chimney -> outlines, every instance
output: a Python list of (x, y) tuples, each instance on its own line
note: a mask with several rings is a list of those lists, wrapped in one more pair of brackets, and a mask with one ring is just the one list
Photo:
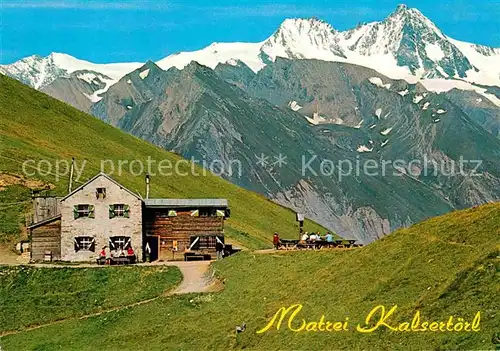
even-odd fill
[(72, 188), (73, 181), (74, 165), (75, 159), (76, 158), (72, 157), (70, 168), (70, 175), (68, 188), (68, 192), (69, 194), (71, 193), (73, 189)]
[(148, 174), (147, 173), (145, 178), (146, 186), (146, 199), (149, 199), (150, 185), (150, 175)]

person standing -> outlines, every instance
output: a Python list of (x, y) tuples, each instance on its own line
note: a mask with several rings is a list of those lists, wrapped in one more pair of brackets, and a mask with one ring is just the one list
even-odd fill
[(275, 232), (273, 236), (273, 241), (274, 249), (277, 250), (279, 249), (279, 244), (280, 240), (278, 232)]
[(216, 256), (218, 260), (223, 258), (223, 255), (224, 245), (220, 239), (218, 238), (216, 238), (216, 246), (215, 244), (216, 252)]

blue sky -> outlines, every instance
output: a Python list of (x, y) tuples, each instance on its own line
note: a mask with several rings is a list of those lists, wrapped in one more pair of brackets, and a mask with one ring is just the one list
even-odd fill
[[(215, 41), (245, 41), (254, 42), (261, 41), (271, 35), (285, 18), (315, 16), (332, 24), (336, 29), (343, 30), (353, 27), (359, 22), (381, 20), (394, 10), (401, 0), (336, 0), (282, 1), (244, 1), (232, 2), (216, 0), (208, 1), (126, 1), (76, 0), (56, 1), (34, 0), (16, 1), (0, 0), (0, 63), (10, 63), (20, 58), (34, 54), (47, 55), (51, 52), (64, 52), (79, 58), (101, 63), (113, 62), (157, 60), (175, 52), (200, 49)], [(419, 9), (448, 35), (456, 39), (500, 47), (500, 0), (473, 1), (469, 0), (429, 0), (409, 1), (405, 4)]]

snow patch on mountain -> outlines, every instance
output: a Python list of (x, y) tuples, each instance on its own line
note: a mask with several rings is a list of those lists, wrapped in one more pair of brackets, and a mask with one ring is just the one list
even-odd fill
[(314, 125), (317, 125), (321, 123), (326, 121), (326, 119), (318, 114), (319, 113), (314, 113), (312, 117), (312, 118), (305, 116), (306, 120), (310, 123)]
[(426, 79), (421, 81), (422, 85), (428, 90), (433, 91), (438, 93), (443, 92), (447, 92), (455, 88), (461, 90), (472, 91), (476, 92), (484, 97), (489, 100), (497, 106), (500, 107), (500, 99), (493, 94), (487, 93), (487, 89), (472, 84), (461, 80), (454, 80), (432, 79)]
[(147, 78), (148, 74), (149, 76), (150, 69), (146, 69), (146, 70), (140, 72), (139, 75), (141, 79), (143, 79)]
[(235, 43), (213, 43), (209, 46), (201, 50), (190, 52), (183, 52), (171, 55), (155, 63), (162, 69), (166, 70), (172, 67), (182, 69), (191, 62), (195, 61), (202, 65), (204, 65), (213, 69), (220, 63), (225, 63), (232, 59), (235, 60), (237, 59), (243, 62), (251, 69), (256, 72), (263, 68), (265, 65), (260, 57), (260, 49), (263, 43)]
[(386, 84), (383, 84), (382, 79), (378, 77), (372, 77), (368, 80), (373, 84), (379, 87), (383, 88), (390, 89), (391, 85), (390, 83)]
[(301, 109), (303, 107), (299, 105), (298, 104), (296, 101), (290, 101), (288, 104), (288, 105), (293, 111), (297, 111)]
[(116, 83), (115, 79), (101, 79), (105, 84), (106, 85), (102, 88), (95, 91), (94, 92), (94, 93), (90, 95), (83, 93), (90, 101), (94, 103), (99, 102), (102, 98), (100, 95), (104, 93), (115, 83)]
[(94, 80), (98, 77), (93, 73), (85, 73), (77, 75), (77, 78), (81, 80), (85, 81), (89, 84), (93, 84)]
[(424, 99), (424, 96), (420, 95), (416, 95), (413, 99), (413, 101), (416, 105), (417, 104), (422, 100)]
[(360, 145), (357, 149), (357, 152), (363, 153), (364, 152), (372, 152), (373, 150), (373, 148), (371, 148), (371, 149), (364, 145)]
[(354, 125), (354, 128), (359, 129), (360, 129), (364, 121), (365, 120), (361, 120), (355, 127)]
[[(425, 50), (428, 57), (432, 60), (436, 62), (438, 62), (442, 60), (445, 56), (444, 52), (443, 51), (439, 45), (434, 43), (426, 43)], [(443, 72), (446, 77), (446, 72), (445, 74), (443, 70)]]
[(480, 84), (500, 86), (500, 48), (493, 48), (475, 44), (460, 41), (450, 38), (447, 39), (464, 54), (473, 66), (477, 68), (480, 72), (476, 72), (476, 70), (472, 69), (467, 72), (467, 81)]
[(381, 134), (381, 135), (385, 136), (387, 135), (392, 131), (393, 127), (389, 127), (391, 128), (388, 128), (380, 132)]

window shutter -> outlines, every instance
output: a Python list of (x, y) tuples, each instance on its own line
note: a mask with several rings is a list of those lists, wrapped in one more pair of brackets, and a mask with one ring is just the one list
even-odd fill
[(91, 252), (95, 252), (95, 238), (93, 238), (91, 243), (89, 249)]
[(114, 205), (109, 205), (109, 217), (110, 219), (115, 217)]
[(193, 235), (190, 239), (190, 249), (193, 250), (198, 250), (200, 246), (200, 237), (194, 236)]
[(95, 218), (95, 209), (94, 205), (89, 205), (89, 213), (88, 217), (91, 218)]
[(130, 213), (130, 209), (129, 205), (124, 205), (124, 216), (125, 218), (129, 218)]
[(225, 211), (223, 210), (217, 210), (216, 212), (216, 216), (219, 217), (225, 217)]
[(169, 210), (168, 212), (168, 216), (171, 217), (177, 216), (177, 214), (176, 210)]
[(75, 205), (73, 210), (74, 218), (74, 219), (78, 219), (79, 217), (78, 206)]
[(192, 211), (191, 212), (191, 216), (196, 217), (200, 216), (199, 215), (199, 210), (194, 210)]
[(75, 237), (74, 239), (74, 248), (75, 252), (78, 252), (80, 249), (80, 247)]

